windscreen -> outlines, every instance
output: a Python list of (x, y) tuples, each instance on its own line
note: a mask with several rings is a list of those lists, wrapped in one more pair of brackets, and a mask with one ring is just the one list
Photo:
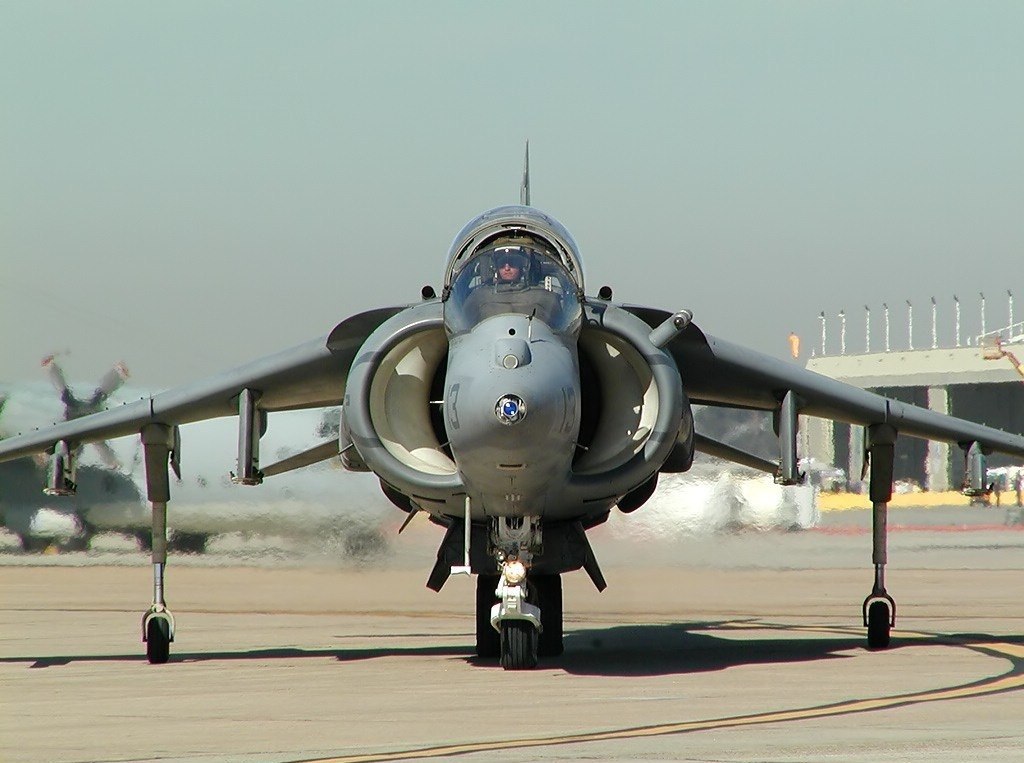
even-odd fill
[(495, 315), (511, 313), (529, 315), (543, 321), (555, 332), (573, 333), (579, 329), (581, 309), (575, 285), (567, 272), (555, 259), (544, 252), (520, 243), (505, 243), (484, 249), (474, 254), (457, 274), (444, 309), (445, 323), (451, 334), (459, 334), (470, 330), (481, 321)]

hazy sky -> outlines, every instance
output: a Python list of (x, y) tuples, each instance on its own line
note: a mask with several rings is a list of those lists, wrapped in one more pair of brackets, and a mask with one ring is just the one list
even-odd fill
[(447, 247), (464, 222), (489, 206), (517, 202), (524, 141), (531, 140), (533, 203), (563, 221), (581, 245), (590, 294), (609, 283), (617, 299), (692, 311), (703, 330), (781, 356), (791, 329), (816, 345), (819, 310), (830, 314), (833, 350), (839, 309), (851, 314), (850, 349), (863, 349), (863, 304), (871, 304), (881, 342), (881, 303), (893, 305), (893, 345), (905, 346), (906, 298), (915, 303), (916, 344), (930, 342), (930, 296), (939, 298), (942, 338), (952, 340), (952, 294), (962, 297), (965, 334), (979, 330), (978, 292), (988, 295), (988, 328), (1006, 325), (1006, 290), (1024, 286), (1024, 2), (597, 3), (593, 2), (14, 2), (0, 1), (0, 380), (37, 379), (42, 355), (65, 350), (68, 376), (90, 382), (119, 358), (132, 369), (135, 384), (156, 388), (179, 384), (318, 336), (355, 311), (417, 300), (422, 284), (439, 285)]

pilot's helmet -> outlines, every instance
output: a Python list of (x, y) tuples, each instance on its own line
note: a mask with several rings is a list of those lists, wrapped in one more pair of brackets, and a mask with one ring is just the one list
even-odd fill
[(498, 286), (516, 286), (525, 284), (527, 272), (529, 265), (529, 258), (522, 248), (515, 246), (506, 246), (495, 249), (493, 255), (493, 262), (495, 282)]

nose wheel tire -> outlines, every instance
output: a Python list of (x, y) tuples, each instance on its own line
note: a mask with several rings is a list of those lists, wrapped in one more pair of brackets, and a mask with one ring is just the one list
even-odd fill
[(869, 649), (883, 649), (889, 647), (890, 641), (891, 615), (888, 604), (884, 601), (876, 601), (871, 603), (868, 610), (867, 635)]
[(492, 606), (498, 601), (495, 592), (498, 582), (498, 576), (479, 574), (476, 581), (476, 655), (482, 658), (497, 658), (501, 653), (501, 637), (499, 633), (491, 624), (490, 619)]
[(501, 623), (500, 645), (501, 651), (501, 666), (506, 670), (516, 670), (531, 669), (536, 667), (538, 659), (538, 633), (536, 629), (530, 622), (523, 620), (506, 620)]
[(162, 617), (152, 617), (147, 624), (146, 654), (149, 664), (162, 664), (168, 662), (170, 647), (170, 625), (168, 620)]

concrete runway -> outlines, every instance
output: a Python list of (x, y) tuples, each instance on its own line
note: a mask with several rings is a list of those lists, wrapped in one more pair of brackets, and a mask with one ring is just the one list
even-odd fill
[(179, 634), (167, 666), (149, 666), (143, 656), (139, 624), (150, 597), (151, 575), (146, 556), (116, 539), (104, 539), (89, 553), (33, 557), (0, 548), (0, 761), (353, 761), (457, 758), (464, 761), (580, 760), (793, 761), (1020, 761), (1024, 752), (1024, 533), (994, 509), (891, 511), (889, 589), (900, 606), (891, 649), (880, 653), (866, 650), (859, 606), (872, 584), (867, 511), (829, 512), (817, 531), (696, 537), (664, 543), (655, 538), (623, 540), (616, 521), (594, 531), (593, 541), (611, 587), (599, 595), (582, 573), (565, 576), (566, 654), (529, 672), (510, 673), (472, 656), (472, 581), (452, 578), (439, 595), (423, 587), (440, 531), (419, 522), (391, 542), (387, 556), (359, 565), (324, 553), (297, 554), (270, 541), (221, 540), (205, 556), (174, 558), (166, 580)]

